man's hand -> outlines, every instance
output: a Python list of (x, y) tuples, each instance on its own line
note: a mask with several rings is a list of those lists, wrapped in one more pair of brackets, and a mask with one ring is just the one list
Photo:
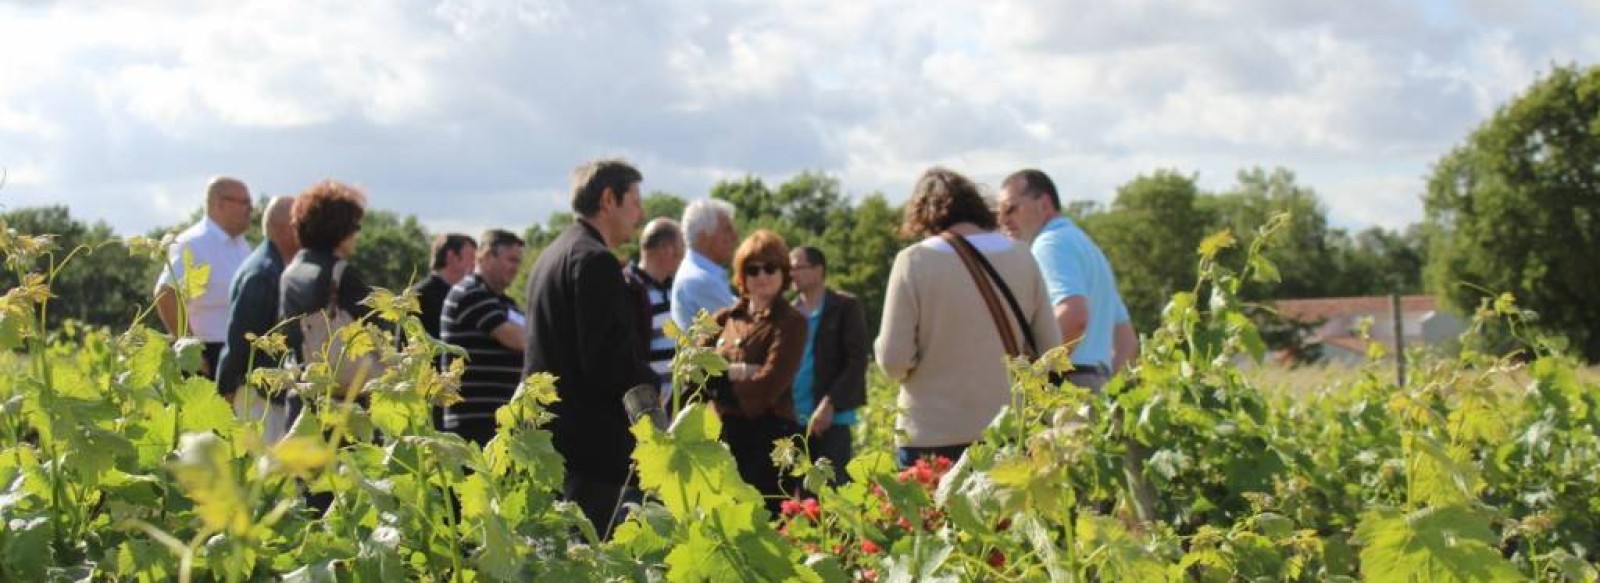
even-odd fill
[(162, 286), (158, 291), (155, 297), (155, 303), (157, 315), (163, 326), (169, 334), (175, 337), (184, 335), (187, 331), (178, 329), (179, 313), (180, 308), (178, 298), (174, 289), (169, 286)]
[(834, 409), (830, 399), (824, 398), (812, 415), (809, 421), (809, 425), (808, 434), (815, 437), (819, 437), (831, 427), (835, 413)]

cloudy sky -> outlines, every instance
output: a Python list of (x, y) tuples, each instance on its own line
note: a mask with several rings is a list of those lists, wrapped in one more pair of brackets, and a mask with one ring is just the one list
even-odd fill
[(774, 184), (805, 168), (834, 173), (853, 195), (879, 190), (899, 201), (923, 167), (944, 163), (991, 185), (1018, 166), (1037, 166), (1053, 174), (1069, 198), (1109, 200), (1118, 184), (1160, 167), (1198, 174), (1205, 189), (1227, 188), (1240, 167), (1287, 166), (1321, 194), (1338, 225), (1399, 227), (1421, 218), (1419, 195), (1432, 162), (1553, 63), (1600, 64), (1600, 0), (1460, 0), (1305, 2), (1274, 0), (1117, 1), (745, 0), (616, 2), (611, 0), (63, 1), (0, 0), (0, 165), (8, 174), (0, 199), (5, 208), (64, 203), (79, 217), (106, 221), (125, 234), (176, 222), (196, 208), (204, 181), (217, 172), (238, 175), (260, 193), (290, 193), (326, 176), (361, 184), (377, 206), (417, 215), (433, 229), (522, 228), (564, 208), (568, 172), (583, 159), (614, 154), (633, 159), (647, 175), (645, 187), (697, 198), (717, 180), (754, 172)]

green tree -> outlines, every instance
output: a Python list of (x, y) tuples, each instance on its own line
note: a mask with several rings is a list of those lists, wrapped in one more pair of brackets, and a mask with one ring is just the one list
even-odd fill
[(902, 211), (899, 206), (891, 205), (883, 194), (875, 192), (863, 198), (854, 207), (842, 206), (833, 210), (828, 221), (833, 227), (824, 232), (815, 243), (828, 254), (828, 285), (855, 294), (862, 302), (867, 320), (869, 336), (875, 336), (880, 322), (889, 272), (895, 256), (906, 243), (898, 234)]
[(653, 191), (641, 200), (641, 205), (644, 212), (644, 220), (648, 221), (655, 218), (664, 217), (680, 220), (687, 203), (682, 197), (666, 192)]
[(1600, 360), (1600, 262), (1592, 255), (1600, 246), (1600, 131), (1600, 66), (1579, 70), (1570, 66), (1556, 68), (1506, 105), (1437, 163), (1429, 181), (1425, 203), (1430, 255), (1427, 272), (1429, 285), (1462, 311), (1474, 308), (1485, 293), (1514, 293), (1520, 304), (1539, 313), (1542, 328), (1564, 334), (1576, 350), (1591, 360)]
[(1339, 273), (1341, 278), (1340, 289), (1358, 290), (1352, 295), (1367, 295), (1383, 293), (1414, 294), (1423, 291), (1423, 271), (1426, 255), (1425, 244), (1420, 226), (1414, 225), (1403, 231), (1396, 231), (1373, 227), (1360, 231), (1353, 237), (1342, 237), (1338, 242)]
[(1292, 213), (1292, 221), (1277, 243), (1266, 251), (1265, 256), (1276, 264), (1281, 276), (1281, 284), (1246, 286), (1245, 296), (1257, 299), (1271, 298), (1298, 298), (1346, 295), (1358, 290), (1341, 289), (1334, 243), (1342, 234), (1329, 228), (1324, 205), (1312, 189), (1298, 184), (1293, 173), (1285, 168), (1276, 168), (1269, 172), (1260, 168), (1252, 168), (1238, 172), (1238, 185), (1227, 193), (1202, 199), (1201, 211), (1216, 219), (1209, 230), (1231, 229), (1242, 243), (1222, 255), (1228, 259), (1248, 248), (1249, 238), (1274, 215), (1284, 212)]
[(431, 237), (412, 214), (402, 218), (391, 211), (368, 209), (361, 223), (361, 232), (351, 262), (369, 285), (398, 291), (425, 277), (430, 269), (429, 249)]
[(829, 229), (830, 219), (835, 211), (847, 208), (846, 200), (841, 193), (838, 179), (819, 172), (806, 171), (781, 184), (775, 195), (778, 205), (786, 221), (795, 228), (811, 235), (820, 235)]
[(760, 178), (753, 175), (747, 175), (736, 181), (720, 181), (711, 188), (711, 197), (730, 202), (735, 208), (736, 219), (742, 226), (748, 222), (760, 217), (780, 217), (780, 205), (775, 194), (765, 184)]
[(1159, 170), (1151, 174), (1140, 176), (1119, 188), (1109, 212), (1085, 214), (1085, 228), (1107, 256), (1116, 275), (1119, 289), (1128, 307), (1136, 329), (1150, 331), (1158, 324), (1161, 310), (1173, 293), (1193, 289), (1195, 276), (1193, 267), (1199, 242), (1207, 232), (1211, 218), (1197, 206), (1200, 196), (1195, 177), (1170, 170)]

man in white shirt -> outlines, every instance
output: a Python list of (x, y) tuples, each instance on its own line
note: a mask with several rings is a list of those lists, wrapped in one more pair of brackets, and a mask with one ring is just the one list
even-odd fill
[[(235, 273), (252, 251), (243, 235), (250, 223), (252, 207), (251, 194), (243, 181), (229, 177), (218, 177), (211, 180), (207, 188), (204, 217), (199, 222), (179, 234), (169, 252), (168, 264), (161, 272), (154, 290), (156, 308), (161, 321), (169, 333), (179, 337), (192, 336), (205, 343), (200, 373), (209, 378), (214, 377), (220, 352), (226, 340), (230, 306), (229, 287)], [(177, 292), (186, 278), (185, 253), (189, 256), (188, 264), (196, 267), (208, 266), (209, 272), (200, 295), (184, 298)]]

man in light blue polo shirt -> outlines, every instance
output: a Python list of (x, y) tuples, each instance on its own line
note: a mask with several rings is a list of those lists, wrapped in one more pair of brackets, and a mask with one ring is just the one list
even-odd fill
[(670, 303), (672, 319), (681, 330), (687, 331), (697, 313), (702, 310), (713, 314), (736, 303), (736, 299), (731, 290), (731, 279), (723, 265), (730, 263), (739, 239), (733, 223), (734, 207), (728, 202), (715, 199), (700, 199), (685, 207), (682, 223), (685, 238), (690, 247), (679, 267), (670, 289)]
[(1031, 243), (1032, 251), (1044, 277), (1064, 343), (1073, 346), (1071, 356), (1075, 370), (1067, 376), (1074, 384), (1097, 391), (1138, 352), (1138, 343), (1109, 263), (1097, 245), (1070, 219), (1062, 215), (1059, 195), (1051, 179), (1040, 170), (1026, 169), (1012, 174), (1002, 183), (999, 214), (1002, 227), (1015, 239)]

